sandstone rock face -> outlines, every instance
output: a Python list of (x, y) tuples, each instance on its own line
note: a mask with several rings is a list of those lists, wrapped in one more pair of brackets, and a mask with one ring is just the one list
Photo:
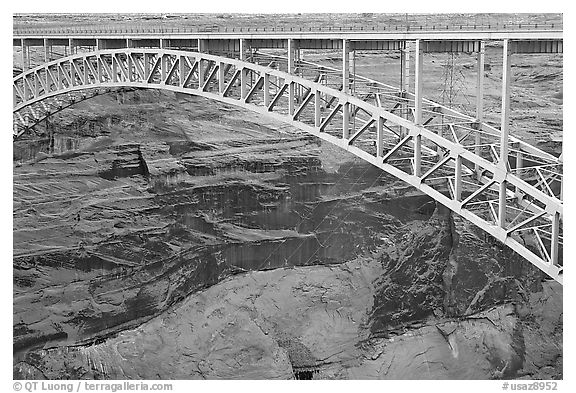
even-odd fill
[(562, 289), (533, 267), (430, 199), (392, 177), (336, 149), (289, 128), (218, 103), (173, 94), (137, 91), (95, 98), (60, 114), (51, 122), (57, 133), (53, 138), (24, 140), (15, 144), (14, 189), (14, 378), (243, 379), (343, 379), (562, 378)]

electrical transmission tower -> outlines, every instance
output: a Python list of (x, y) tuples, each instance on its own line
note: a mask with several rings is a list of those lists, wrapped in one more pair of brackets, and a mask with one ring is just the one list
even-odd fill
[(466, 94), (467, 89), (466, 78), (463, 72), (463, 66), (458, 63), (456, 53), (451, 52), (448, 58), (442, 66), (443, 67), (442, 80), (442, 89), (440, 95), (440, 102), (445, 106), (470, 114), (471, 103)]

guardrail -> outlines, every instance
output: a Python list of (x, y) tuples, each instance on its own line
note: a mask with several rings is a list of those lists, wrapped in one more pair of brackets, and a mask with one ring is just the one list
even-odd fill
[(248, 32), (252, 33), (321, 32), (395, 32), (424, 31), (488, 31), (492, 30), (505, 31), (563, 30), (563, 25), (558, 23), (546, 24), (518, 23), (520, 24), (484, 24), (464, 25), (460, 24), (452, 25), (381, 25), (367, 26), (361, 25), (317, 27), (294, 26), (288, 27), (267, 27), (245, 26), (234, 27), (216, 26), (182, 26), (174, 27), (154, 25), (126, 26), (113, 25), (109, 26), (49, 28), (17, 28), (13, 30), (13, 36), (21, 36), (35, 34), (51, 35), (72, 34), (82, 35), (99, 34), (147, 34), (151, 33), (170, 34), (203, 33), (229, 33)]

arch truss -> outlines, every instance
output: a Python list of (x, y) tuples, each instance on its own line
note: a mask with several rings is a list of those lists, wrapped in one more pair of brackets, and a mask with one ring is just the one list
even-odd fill
[(556, 158), (512, 137), (507, 140), (508, 160), (501, 162), (502, 139), (499, 130), (453, 110), (428, 100), (418, 103), (413, 94), (366, 78), (355, 76), (352, 89), (344, 88), (336, 76), (338, 70), (299, 60), (292, 65), (282, 58), (261, 54), (254, 55), (250, 62), (196, 52), (158, 49), (118, 49), (83, 53), (51, 61), (13, 78), (14, 103), (13, 110), (14, 137), (18, 138), (44, 118), (78, 101), (112, 89), (129, 88), (155, 88), (206, 97), (268, 115), (345, 149), (424, 192), (495, 237), (562, 284), (562, 216), (562, 163)]

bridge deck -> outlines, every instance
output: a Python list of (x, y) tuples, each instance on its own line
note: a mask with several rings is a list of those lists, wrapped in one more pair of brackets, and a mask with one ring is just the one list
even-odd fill
[(505, 39), (526, 40), (562, 40), (564, 30), (549, 26), (535, 29), (527, 28), (523, 29), (505, 28), (498, 26), (484, 30), (480, 27), (473, 29), (449, 29), (437, 28), (419, 29), (421, 28), (402, 30), (398, 29), (382, 30), (358, 28), (354, 30), (338, 29), (292, 29), (260, 28), (218, 29), (203, 31), (179, 27), (150, 27), (140, 28), (136, 27), (80, 28), (19, 29), (13, 31), (13, 37), (19, 39), (39, 39), (62, 38), (118, 39), (135, 38), (144, 39), (173, 39), (177, 38), (184, 39), (291, 39), (370, 40), (499, 40)]

